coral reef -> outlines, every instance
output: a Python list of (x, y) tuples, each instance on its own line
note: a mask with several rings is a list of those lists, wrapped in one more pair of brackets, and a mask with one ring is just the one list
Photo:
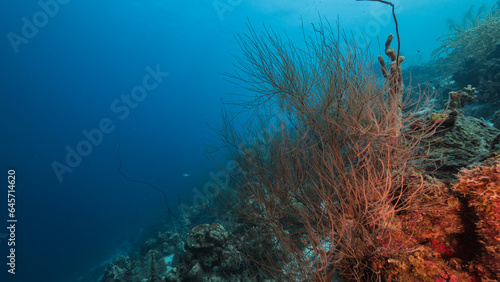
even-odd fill
[(255, 281), (257, 275), (252, 263), (241, 251), (245, 243), (240, 241), (238, 237), (231, 235), (221, 224), (203, 224), (193, 228), (182, 240), (179, 234), (170, 232), (159, 233), (156, 238), (151, 238), (143, 242), (139, 252), (131, 255), (118, 257), (106, 267), (105, 273), (101, 281), (105, 282), (118, 281), (148, 282), (165, 281)]
[(183, 247), (181, 237), (177, 232), (168, 232), (158, 233), (157, 238), (150, 238), (144, 241), (139, 252), (130, 254), (130, 256), (122, 256), (115, 259), (106, 267), (104, 275), (101, 281), (105, 282), (118, 281), (148, 282), (161, 281), (173, 271), (173, 265), (178, 263), (179, 257)]
[[(418, 200), (419, 209), (398, 213), (374, 243), (377, 251), (365, 258), (364, 263), (378, 272), (381, 278), (387, 281), (474, 281), (498, 279), (499, 244), (499, 217), (500, 157), (488, 158), (500, 150), (499, 138), (500, 132), (479, 119), (464, 116), (461, 110), (451, 109), (441, 116), (440, 129), (434, 137), (436, 142), (431, 145), (434, 151), (442, 151), (447, 160), (435, 174), (439, 179), (429, 177), (425, 171), (415, 171), (406, 181), (406, 185), (425, 185), (425, 192)], [(154, 237), (146, 238), (136, 252), (116, 259), (107, 267), (102, 281), (256, 281), (274, 281), (272, 274), (265, 271), (256, 260), (278, 265), (289, 272), (297, 271), (299, 266), (293, 263), (285, 247), (279, 241), (272, 227), (267, 225), (257, 225), (250, 228), (243, 222), (237, 222), (226, 217), (217, 219), (220, 224), (200, 224), (184, 235), (173, 232), (160, 232)], [(200, 207), (192, 207), (187, 215), (194, 223), (208, 219)], [(265, 216), (265, 208), (251, 197), (244, 200), (249, 208)], [(292, 211), (307, 208), (295, 200), (292, 205), (286, 207)], [(479, 163), (475, 168), (464, 169), (472, 162)], [(282, 205), (278, 200), (276, 208)], [(229, 227), (231, 233), (221, 223)], [(456, 179), (456, 184), (450, 184)]]
[[(376, 240), (377, 251), (365, 258), (365, 263), (378, 274), (383, 281), (490, 281), (498, 279), (500, 255), (500, 156), (495, 156), (472, 168), (462, 170), (458, 181), (453, 185), (417, 171), (407, 180), (407, 185), (423, 185), (427, 187), (426, 192), (418, 200), (419, 209), (400, 213)], [(132, 257), (118, 257), (106, 269), (102, 282), (119, 281), (259, 281), (278, 281), (264, 274), (255, 259), (269, 261), (278, 260), (282, 261), (281, 267), (290, 272), (297, 271), (301, 266), (293, 264), (270, 226), (256, 226), (248, 230), (244, 224), (232, 222), (233, 233), (228, 232), (221, 224), (203, 224), (195, 227), (181, 240), (180, 234), (169, 232), (159, 233), (157, 237), (148, 239), (143, 243), (139, 253)]]
[[(495, 156), (472, 168), (462, 170), (458, 182), (451, 186), (435, 179), (428, 178), (425, 184), (434, 186), (422, 199), (421, 203), (424, 208), (420, 210), (399, 215), (400, 224), (396, 225), (388, 235), (380, 240), (382, 250), (378, 255), (369, 259), (373, 268), (380, 272), (385, 281), (498, 281), (500, 273), (500, 156)], [(388, 249), (397, 249), (390, 245), (404, 245), (407, 251), (393, 254), (383, 252)]]
[[(470, 276), (467, 272), (462, 271), (463, 259), (459, 258), (461, 250), (458, 241), (459, 235), (465, 231), (459, 214), (460, 204), (457, 198), (450, 194), (446, 186), (434, 179), (428, 178), (425, 185), (429, 185), (433, 188), (421, 199), (421, 205), (426, 208), (397, 216), (401, 223), (399, 228), (394, 230), (387, 236), (393, 240), (392, 244), (401, 244), (405, 245), (405, 251), (393, 254), (381, 254), (370, 259), (374, 266), (379, 270), (386, 281), (467, 281)], [(391, 248), (385, 244), (381, 246)]]
[(459, 171), (472, 163), (477, 163), (489, 157), (496, 152), (500, 152), (500, 130), (487, 123), (484, 119), (480, 119), (464, 115), (463, 111), (456, 109), (450, 109), (443, 113), (435, 113), (431, 115), (431, 122), (440, 122), (440, 127), (432, 138), (430, 148), (422, 148), (422, 151), (430, 151), (441, 156), (440, 160), (434, 163), (426, 163), (421, 166), (430, 172), (440, 179), (450, 181), (455, 180)]
[[(387, 83), (382, 83), (365, 61), (363, 53), (347, 38), (335, 37), (328, 26), (314, 27), (314, 38), (304, 43), (314, 52), (308, 55), (273, 33), (256, 33), (252, 28), (249, 35), (240, 37), (243, 54), (241, 71), (254, 79), (250, 81), (236, 76), (240, 83), (250, 82), (248, 89), (267, 96), (255, 98), (254, 104), (263, 107), (262, 100), (271, 101), (286, 114), (276, 132), (268, 128), (269, 120), (261, 116), (255, 130), (242, 136), (230, 131), (231, 124), (224, 125), (228, 147), (235, 144), (232, 157), (239, 167), (217, 199), (209, 199), (205, 204), (219, 213), (209, 213), (197, 206), (185, 207), (182, 214), (183, 227), (170, 226), (153, 235), (148, 233), (137, 248), (127, 256), (117, 258), (107, 266), (102, 281), (332, 281), (337, 279), (351, 281), (490, 281), (500, 280), (500, 132), (486, 120), (464, 115), (475, 99), (493, 101), (494, 95), (484, 98), (485, 83), (463, 84), (470, 73), (490, 74), (500, 68), (500, 39), (487, 42), (485, 38), (500, 34), (500, 12), (491, 11), (485, 19), (479, 19), (467, 28), (457, 27), (455, 33), (443, 38), (443, 45), (434, 54), (452, 53), (440, 65), (455, 67), (456, 83), (425, 71), (421, 71), (422, 78), (435, 83), (446, 109), (429, 115), (431, 108), (425, 102), (423, 108), (413, 107), (402, 99), (404, 94), (412, 95), (411, 90), (405, 92), (400, 62), (404, 61), (391, 46), (392, 36), (386, 41), (386, 54), (391, 59), (390, 72), (381, 56), (378, 60)], [(500, 110), (494, 123), (498, 127), (500, 123)], [(427, 93), (418, 90), (419, 99)]]
[(480, 242), (483, 248), (481, 255), (478, 259), (478, 271), (484, 278), (497, 280), (500, 279), (500, 157), (497, 156), (481, 165), (471, 169), (462, 170), (458, 183), (454, 185), (454, 190), (460, 193), (466, 197), (468, 204), (475, 213), (477, 220), (475, 223), (477, 233), (480, 238)]
[(500, 93), (500, 11), (496, 3), (483, 19), (480, 15), (467, 26), (458, 27), (453, 34), (446, 35), (441, 38), (443, 44), (432, 53), (437, 57), (447, 54), (444, 57), (438, 60), (435, 68), (441, 70), (445, 76), (449, 77), (448, 85), (444, 85), (443, 95), (447, 95), (446, 88), (451, 88), (455, 89), (465, 87), (469, 84), (476, 86), (476, 99), (474, 107), (470, 107), (469, 114), (473, 116), (491, 119), (500, 106), (499, 91)]
[(140, 281), (138, 277), (134, 277), (132, 269), (132, 263), (128, 256), (122, 256), (115, 259), (106, 267), (104, 276), (102, 280), (103, 282), (126, 281)]
[(251, 277), (250, 274), (244, 271), (244, 258), (239, 249), (239, 242), (225, 230), (223, 226), (219, 224), (213, 224), (211, 225), (200, 225), (192, 229), (187, 235), (185, 242), (185, 251), (183, 255), (186, 265), (179, 268), (178, 276), (191, 278), (195, 281), (227, 281), (225, 280), (234, 281), (238, 280), (242, 277)]

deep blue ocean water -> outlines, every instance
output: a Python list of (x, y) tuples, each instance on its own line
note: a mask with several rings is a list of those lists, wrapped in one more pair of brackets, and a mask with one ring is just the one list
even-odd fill
[[(349, 0), (313, 1), (267, 1), (217, 0), (182, 2), (153, 0), (133, 1), (21, 0), (3, 2), (0, 6), (1, 102), (0, 175), (5, 178), (0, 187), (0, 249), (0, 281), (75, 281), (90, 270), (130, 248), (142, 230), (166, 211), (162, 194), (148, 186), (127, 181), (117, 171), (120, 164), (117, 154), (119, 141), (123, 173), (131, 178), (151, 183), (166, 193), (169, 205), (176, 208), (179, 197), (187, 201), (193, 198), (193, 189), (202, 187), (209, 179), (209, 172), (219, 170), (206, 156), (206, 144), (211, 144), (214, 138), (210, 126), (220, 122), (222, 103), (234, 100), (232, 93), (244, 92), (225, 80), (221, 73), (234, 72), (232, 55), (241, 53), (233, 36), (238, 32), (247, 32), (245, 25), (250, 21), (259, 30), (264, 22), (279, 32), (286, 31), (293, 39), (301, 36), (301, 23), (317, 22), (320, 14), (353, 34), (358, 40), (364, 36), (372, 45), (374, 54), (378, 54), (377, 36), (384, 42), (388, 34), (395, 31), (388, 7), (379, 3)], [(448, 32), (447, 18), (460, 19), (472, 3), (478, 6), (484, 2), (488, 10), (496, 1), (402, 1), (397, 6), (401, 38), (401, 50), (407, 58), (405, 65), (419, 64), (429, 60), (431, 51), (439, 45), (435, 38)], [(7, 170), (16, 170), (15, 205), (15, 275), (8, 273), (9, 238), (7, 197), (8, 189)]]

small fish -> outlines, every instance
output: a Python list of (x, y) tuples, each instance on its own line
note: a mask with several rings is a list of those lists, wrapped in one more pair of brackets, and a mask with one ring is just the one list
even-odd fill
[(190, 174), (186, 173), (185, 173), (181, 176), (186, 177), (190, 177)]

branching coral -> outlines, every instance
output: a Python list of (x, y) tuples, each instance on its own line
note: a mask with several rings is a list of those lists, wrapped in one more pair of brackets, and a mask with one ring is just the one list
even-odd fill
[(447, 55), (441, 62), (445, 70), (449, 71), (454, 69), (468, 60), (472, 59), (481, 60), (485, 60), (490, 53), (495, 50), (496, 45), (500, 43), (500, 10), (496, 10), (492, 8), (485, 18), (478, 17), (474, 22), (470, 22), (469, 28), (457, 27), (454, 33), (445, 35), (439, 38), (442, 43), (442, 45), (433, 51), (432, 56), (437, 57), (446, 53)]
[(458, 29), (460, 29), (464, 30), (472, 26), (475, 22), (483, 17), (486, 10), (486, 6), (484, 4), (482, 5), (476, 9), (474, 5), (471, 5), (464, 15), (462, 19), (458, 22), (451, 18), (449, 18), (446, 20), (448, 27), (450, 31), (454, 31)]

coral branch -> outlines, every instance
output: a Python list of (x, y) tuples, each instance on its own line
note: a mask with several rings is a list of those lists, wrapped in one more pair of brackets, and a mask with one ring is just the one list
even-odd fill
[(396, 60), (397, 61), (399, 57), (400, 51), (400, 41), (399, 32), (399, 28), (397, 20), (395, 13), (395, 8), (394, 4), (388, 1), (380, 0), (355, 0), (358, 1), (369, 1), (380, 2), (391, 6), (392, 8), (392, 12), (395, 24), (397, 38), (398, 40), (398, 46)]

